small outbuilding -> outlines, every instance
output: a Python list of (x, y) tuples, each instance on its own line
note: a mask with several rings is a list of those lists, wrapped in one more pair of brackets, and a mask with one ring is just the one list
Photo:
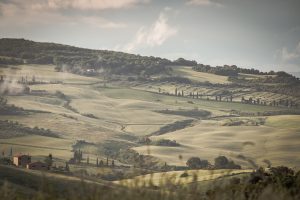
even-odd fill
[(13, 158), (13, 164), (19, 167), (21, 166), (22, 167), (26, 167), (27, 165), (27, 164), (31, 163), (31, 156), (27, 155), (23, 155), (22, 154), (18, 155), (15, 155)]

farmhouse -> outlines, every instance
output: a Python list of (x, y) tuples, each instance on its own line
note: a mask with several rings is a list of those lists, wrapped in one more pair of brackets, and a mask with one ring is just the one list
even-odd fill
[(28, 169), (35, 170), (48, 170), (48, 166), (44, 163), (42, 162), (37, 161), (39, 162), (34, 162), (27, 164), (26, 168)]
[(19, 167), (19, 166), (24, 167), (28, 166), (26, 165), (30, 163), (31, 163), (31, 156), (27, 155), (23, 155), (19, 154), (21, 155), (17, 155), (13, 157), (13, 164)]

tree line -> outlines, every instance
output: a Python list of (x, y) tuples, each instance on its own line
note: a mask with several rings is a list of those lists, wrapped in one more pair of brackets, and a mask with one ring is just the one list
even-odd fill
[(278, 72), (277, 73), (273, 71), (265, 72), (263, 72), (253, 68), (250, 69), (237, 67), (236, 65), (230, 65), (218, 66), (214, 67), (209, 65), (199, 64), (198, 64), (193, 67), (193, 70), (201, 72), (211, 73), (224, 76), (233, 76), (233, 77), (238, 75), (238, 73), (250, 74), (261, 75), (276, 75)]

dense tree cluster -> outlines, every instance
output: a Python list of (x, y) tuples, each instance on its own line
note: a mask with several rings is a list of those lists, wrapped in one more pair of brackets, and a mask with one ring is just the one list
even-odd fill
[(202, 72), (211, 73), (219, 75), (228, 76), (233, 76), (233, 77), (238, 75), (238, 73), (250, 74), (263, 75), (273, 75), (277, 74), (273, 71), (267, 72), (262, 72), (256, 69), (252, 68), (250, 69), (237, 67), (236, 65), (229, 65), (219, 66), (213, 67), (209, 65), (199, 64), (195, 66), (192, 68), (196, 71)]
[(174, 66), (175, 65), (182, 66), (196, 66), (197, 64), (197, 62), (193, 60), (194, 61), (187, 60), (183, 58), (178, 58), (177, 60), (173, 61)]
[(171, 132), (178, 130), (183, 129), (191, 125), (194, 120), (188, 119), (187, 120), (177, 121), (171, 124), (166, 125), (162, 127), (157, 131), (151, 134), (154, 135), (161, 135), (166, 133)]
[(211, 73), (224, 76), (237, 76), (238, 74), (237, 67), (233, 66), (227, 66), (227, 65), (223, 67), (219, 66), (215, 67), (209, 66), (211, 65), (198, 64), (198, 65), (193, 67), (193, 70), (201, 72)]
[(155, 141), (153, 141), (148, 137), (143, 137), (138, 140), (138, 141), (139, 144), (148, 145), (163, 146), (176, 147), (181, 145), (175, 140), (164, 139), (160, 139)]
[(205, 169), (209, 168), (214, 169), (241, 169), (241, 166), (236, 164), (231, 160), (224, 156), (218, 156), (214, 161), (214, 165), (210, 164), (207, 160), (200, 159), (199, 157), (192, 157), (187, 160), (186, 165), (191, 169)]
[(73, 158), (71, 158), (69, 162), (74, 164), (75, 163), (80, 163), (81, 162), (83, 158), (83, 154), (82, 150), (78, 149), (79, 150), (74, 150), (73, 154)]
[(204, 169), (209, 167), (210, 165), (210, 163), (206, 160), (202, 160), (198, 157), (192, 157), (188, 159), (186, 163), (187, 166), (191, 169)]
[(158, 146), (164, 146), (173, 147), (177, 147), (181, 145), (175, 141), (177, 140), (175, 140), (161, 139), (156, 141), (155, 142), (154, 144)]
[(241, 169), (241, 166), (234, 163), (234, 161), (228, 159), (228, 158), (224, 156), (220, 156), (216, 158), (215, 157), (215, 162), (214, 167), (217, 169)]
[(5, 115), (17, 115), (24, 114), (24, 112), (25, 112), (23, 108), (15, 106), (16, 105), (11, 104), (7, 104), (7, 99), (4, 98), (0, 96), (0, 114)]
[(23, 60), (21, 59), (12, 58), (8, 57), (0, 57), (0, 65), (16, 65), (23, 64)]
[(230, 181), (230, 183), (223, 188), (217, 187), (210, 191), (208, 193), (211, 199), (216, 199), (219, 194), (226, 195), (229, 197), (225, 199), (267, 199), (265, 198), (274, 199), (300, 199), (300, 171), (297, 172), (290, 168), (283, 166), (277, 167), (271, 167), (268, 171), (261, 168), (251, 173), (249, 178), (244, 180), (239, 178), (235, 178)]

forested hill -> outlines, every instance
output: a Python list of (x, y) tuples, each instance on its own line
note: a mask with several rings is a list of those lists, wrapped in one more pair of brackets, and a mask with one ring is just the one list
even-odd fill
[(119, 52), (103, 50), (94, 50), (53, 43), (44, 43), (31, 41), (23, 39), (9, 39), (5, 38), (0, 40), (0, 64), (22, 64), (22, 62), (34, 64), (53, 64), (57, 66), (57, 70), (61, 70), (63, 69), (75, 73), (83, 73), (87, 70), (98, 70), (103, 69), (114, 74), (126, 74), (149, 75), (164, 73), (168, 73), (169, 68), (165, 67), (173, 62), (169, 60), (151, 56), (149, 57)]
[(281, 77), (267, 81), (279, 83), (289, 83), (293, 85), (299, 85), (299, 79), (285, 72), (276, 72), (272, 71), (268, 73), (253, 69), (240, 68), (234, 65), (230, 66), (226, 65), (213, 67), (209, 65), (198, 64), (196, 61), (192, 61), (181, 58), (173, 61), (164, 58), (149, 56), (143, 56), (121, 52), (102, 50), (94, 50), (53, 43), (46, 43), (38, 42), (22, 39), (16, 39), (4, 38), (0, 40), (0, 65), (21, 64), (51, 64), (56, 65), (56, 71), (67, 71), (73, 73), (85, 75), (93, 75), (100, 71), (104, 71), (111, 74), (133, 75), (144, 76), (172, 74), (170, 66), (192, 66), (195, 71), (210, 73), (230, 77), (233, 82), (239, 73), (263, 75), (277, 75)]

